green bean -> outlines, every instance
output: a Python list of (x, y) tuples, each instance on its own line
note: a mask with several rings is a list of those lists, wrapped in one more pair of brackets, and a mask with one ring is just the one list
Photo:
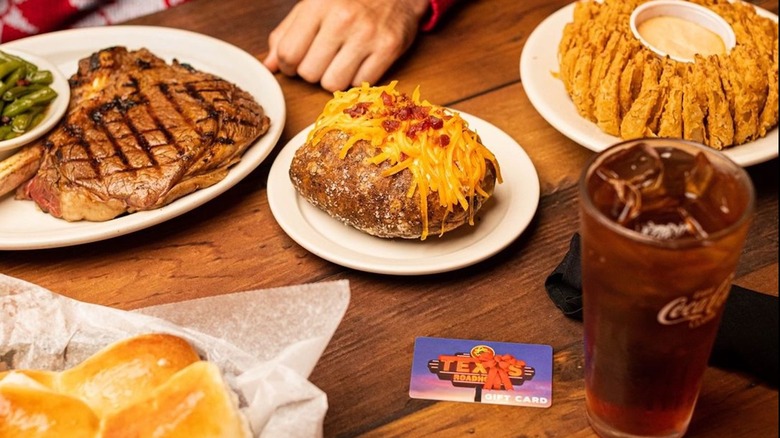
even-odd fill
[(38, 66), (18, 56), (0, 50), (0, 140), (5, 140), (19, 136), (41, 123), (46, 116), (46, 110), (52, 100), (57, 97), (57, 92), (49, 86), (54, 80), (52, 72), (47, 70), (39, 70)]
[(28, 128), (29, 129), (31, 129), (35, 127), (42, 122), (46, 115), (45, 111), (41, 111), (34, 115), (34, 116)]
[(26, 73), (26, 66), (22, 65), (8, 75), (6, 80), (0, 86), (0, 96), (6, 92), (6, 91), (14, 86), (16, 86), (18, 81), (24, 77)]
[(11, 60), (0, 64), (0, 78), (4, 78), (12, 72), (19, 68), (19, 67), (23, 65), (21, 61)]
[(7, 105), (3, 110), (2, 115), (10, 117), (18, 115), (36, 105), (48, 103), (56, 97), (57, 93), (49, 87), (47, 87), (31, 93), (22, 97)]
[(37, 71), (38, 67), (34, 64), (20, 57), (6, 52), (0, 51), (0, 61), (18, 61), (25, 65), (29, 71)]
[(48, 85), (40, 84), (32, 84), (28, 85), (15, 86), (3, 93), (2, 98), (3, 101), (10, 102), (16, 99), (35, 91), (45, 88)]
[(43, 113), (44, 106), (38, 105), (29, 110), (18, 115), (14, 117), (11, 122), (12, 130), (16, 132), (23, 133), (25, 132), (34, 126), (34, 120), (38, 115)]
[(35, 84), (50, 85), (53, 81), (53, 75), (51, 71), (47, 70), (39, 70), (30, 72), (28, 68), (28, 73), (26, 78), (30, 83)]
[(0, 138), (4, 140), (6, 140), (14, 138), (19, 136), (23, 134), (22, 132), (15, 131), (13, 130), (11, 125), (10, 124), (5, 127), (2, 128), (8, 128), (8, 130), (2, 130), (6, 132)]
[(15, 138), (20, 136), (23, 133), (11, 130), (4, 138), (4, 140), (7, 140)]
[(14, 117), (11, 123), (12, 129), (14, 132), (24, 133), (28, 128), (32, 119), (32, 115), (28, 112), (24, 112)]
[(3, 51), (0, 51), (0, 60), (1, 62), (5, 62), (13, 60), (20, 60), (15, 56)]

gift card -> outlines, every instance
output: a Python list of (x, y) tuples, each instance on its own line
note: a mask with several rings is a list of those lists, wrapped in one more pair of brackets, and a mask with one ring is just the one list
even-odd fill
[(552, 386), (552, 347), (548, 345), (514, 343), (425, 337), (417, 337), (415, 345), (409, 394), (412, 398), (537, 407), (545, 408), (551, 406)]

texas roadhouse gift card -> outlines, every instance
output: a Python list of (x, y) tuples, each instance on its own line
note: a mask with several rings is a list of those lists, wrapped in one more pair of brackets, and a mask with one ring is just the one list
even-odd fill
[(552, 386), (552, 347), (548, 345), (499, 342), (423, 337), (417, 337), (415, 345), (409, 394), (411, 398), (537, 407), (545, 408), (551, 406)]

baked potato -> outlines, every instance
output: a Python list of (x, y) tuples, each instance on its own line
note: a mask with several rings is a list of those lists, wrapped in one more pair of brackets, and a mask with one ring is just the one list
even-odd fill
[(419, 100), (419, 86), (411, 96), (396, 90), (397, 81), (387, 85), (372, 87), (366, 84), (343, 92), (336, 92), (316, 121), (304, 144), (294, 154), (289, 173), (293, 185), (301, 196), (333, 217), (365, 233), (384, 238), (426, 239), (429, 234), (441, 235), (466, 223), (474, 225), (474, 215), (492, 194), (496, 183), (501, 183), (500, 168), (495, 156), (481, 143), (480, 138), (457, 112)]

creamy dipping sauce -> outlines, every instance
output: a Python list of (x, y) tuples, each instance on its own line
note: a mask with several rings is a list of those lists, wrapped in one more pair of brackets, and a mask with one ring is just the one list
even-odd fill
[(700, 25), (678, 17), (666, 16), (656, 16), (648, 19), (638, 25), (637, 30), (649, 44), (671, 56), (679, 58), (693, 59), (695, 54), (706, 56), (726, 53), (724, 41), (718, 34)]

